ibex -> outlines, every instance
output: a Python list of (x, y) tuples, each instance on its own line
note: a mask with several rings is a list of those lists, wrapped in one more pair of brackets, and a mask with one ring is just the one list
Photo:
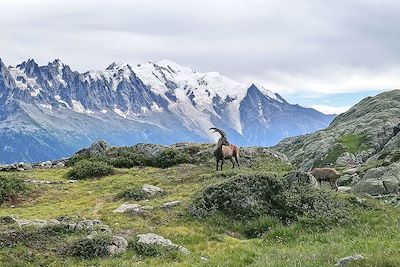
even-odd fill
[(321, 183), (321, 181), (329, 181), (332, 188), (333, 189), (338, 190), (337, 181), (339, 177), (340, 179), (340, 174), (333, 168), (316, 168), (311, 171), (311, 174), (316, 178), (319, 183)]
[(239, 148), (236, 146), (228, 142), (226, 134), (221, 130), (217, 128), (212, 127), (210, 130), (214, 130), (214, 132), (218, 132), (221, 136), (217, 143), (216, 150), (215, 148), (214, 154), (216, 158), (216, 169), (218, 172), (219, 162), (221, 162), (220, 168), (222, 172), (222, 168), (225, 159), (229, 159), (232, 163), (232, 168), (234, 168), (235, 164), (233, 158), (234, 158), (236, 162), (238, 167), (240, 167), (238, 158), (239, 156)]

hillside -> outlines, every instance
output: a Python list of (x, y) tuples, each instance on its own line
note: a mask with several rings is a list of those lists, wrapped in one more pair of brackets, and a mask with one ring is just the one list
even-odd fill
[[(243, 148), (242, 168), (232, 170), (228, 163), (222, 172), (215, 172), (212, 151), (213, 145), (203, 144), (179, 144), (169, 147), (142, 144), (135, 147), (111, 147), (103, 143), (97, 143), (90, 148), (80, 151), (67, 163), (68, 167), (37, 169), (15, 173), (0, 173), (0, 188), (4, 188), (5, 181), (14, 181), (13, 188), (18, 184), (12, 179), (24, 179), (28, 189), (5, 199), (0, 210), (0, 261), (2, 266), (176, 266), (333, 266), (340, 258), (361, 253), (363, 259), (352, 262), (353, 266), (398, 266), (400, 262), (398, 254), (399, 224), (397, 208), (383, 204), (376, 200), (350, 194), (333, 192), (328, 186), (316, 187), (309, 176), (285, 176), (295, 169), (285, 161), (285, 156), (266, 148)], [(109, 171), (103, 165), (105, 160), (114, 166), (137, 165), (131, 168), (113, 168), (111, 174), (90, 178), (89, 166), (97, 165), (96, 170)], [(142, 242), (157, 240), (159, 245), (146, 245)], [(79, 170), (84, 172), (84, 176), (77, 176)], [(165, 166), (169, 168), (152, 167), (148, 165)], [(118, 212), (128, 207), (128, 212)], [(70, 177), (71, 169), (76, 176)], [(170, 240), (160, 239), (159, 235)]]
[(400, 177), (400, 89), (382, 93), (374, 97), (367, 97), (346, 112), (337, 116), (331, 124), (325, 129), (312, 134), (285, 139), (273, 148), (289, 156), (289, 161), (305, 170), (315, 167), (326, 166), (334, 166), (339, 169), (343, 170), (342, 185), (354, 186), (354, 190), (375, 195), (399, 193)]
[(68, 156), (98, 140), (105, 140), (114, 145), (131, 145), (143, 142), (148, 143), (169, 144), (186, 141), (197, 142), (212, 142), (215, 137), (208, 129), (212, 127), (222, 128), (228, 133), (232, 141), (240, 145), (254, 145), (263, 146), (274, 145), (284, 138), (312, 132), (326, 127), (333, 119), (334, 115), (326, 115), (312, 109), (290, 104), (278, 94), (272, 92), (259, 85), (240, 83), (217, 72), (199, 72), (171, 61), (149, 62), (131, 65), (124, 63), (113, 63), (104, 70), (93, 70), (82, 73), (75, 71), (58, 59), (41, 67), (33, 60), (24, 61), (16, 66), (6, 66), (0, 59), (0, 163), (45, 161)]

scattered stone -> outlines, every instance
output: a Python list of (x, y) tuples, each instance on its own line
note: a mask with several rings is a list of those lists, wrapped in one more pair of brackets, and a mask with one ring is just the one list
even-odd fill
[(338, 191), (341, 192), (350, 192), (352, 188), (347, 186), (338, 186)]
[(202, 261), (209, 261), (209, 258), (205, 256), (201, 256), (200, 259)]
[(352, 256), (345, 257), (339, 260), (335, 265), (335, 266), (339, 266), (342, 267), (346, 266), (352, 261), (361, 260), (365, 258), (361, 255), (357, 254), (356, 255), (352, 255)]
[(140, 234), (136, 236), (139, 238), (137, 242), (138, 243), (145, 246), (161, 246), (167, 248), (177, 249), (180, 253), (186, 254), (191, 253), (185, 247), (174, 244), (172, 241), (161, 236), (153, 233), (148, 233), (146, 234)]
[(123, 253), (127, 250), (128, 246), (128, 241), (124, 238), (120, 236), (113, 236), (111, 240), (111, 243), (108, 247), (108, 251), (110, 255), (114, 255), (118, 254)]
[(319, 188), (319, 184), (318, 182), (314, 176), (307, 172), (301, 171), (294, 171), (296, 172), (289, 173), (289, 174), (285, 176), (286, 180), (290, 183), (305, 183), (310, 184), (310, 186), (317, 188)]
[(177, 206), (181, 205), (182, 202), (178, 200), (176, 201), (168, 202), (164, 203), (161, 207), (163, 209), (171, 209)]
[(158, 195), (156, 194), (161, 194), (165, 191), (159, 187), (153, 185), (145, 184), (144, 186), (143, 184), (142, 190), (147, 193), (151, 196)]
[(80, 231), (99, 231), (103, 233), (106, 233), (111, 234), (111, 230), (108, 225), (104, 224), (102, 221), (98, 220), (85, 220), (78, 222), (75, 227), (75, 230)]
[[(150, 211), (148, 211), (149, 207), (150, 206), (144, 206), (147, 208), (143, 208), (141, 205), (135, 204), (123, 203), (117, 208), (112, 212), (117, 213), (129, 213), (133, 215), (146, 215), (150, 214)], [(151, 209), (153, 208), (151, 207), (150, 207)]]

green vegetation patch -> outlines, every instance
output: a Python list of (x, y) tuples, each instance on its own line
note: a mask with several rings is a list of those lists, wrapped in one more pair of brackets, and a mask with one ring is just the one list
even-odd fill
[(75, 241), (71, 246), (69, 250), (69, 253), (74, 256), (78, 257), (82, 259), (89, 259), (101, 257), (105, 257), (109, 255), (108, 247), (111, 242), (111, 236), (103, 234), (99, 235), (95, 234), (90, 236), (81, 238)]
[[(189, 209), (190, 214), (195, 217), (200, 218), (221, 214), (229, 218), (240, 221), (254, 220), (264, 216), (275, 218), (285, 224), (289, 224), (293, 221), (301, 221), (308, 225), (313, 224), (318, 227), (328, 228), (334, 225), (344, 223), (350, 218), (349, 205), (330, 191), (316, 188), (304, 183), (291, 184), (280, 178), (272, 176), (253, 174), (247, 175), (239, 175), (219, 184), (207, 187), (194, 202)], [(254, 221), (253, 224), (262, 226), (265, 222), (261, 222)]]
[(336, 144), (331, 148), (326, 156), (322, 159), (318, 160), (314, 163), (314, 167), (328, 166), (335, 163), (336, 161), (343, 153), (348, 152), (354, 154), (360, 152), (369, 148), (368, 143), (367, 145), (368, 140), (367, 136), (363, 135), (349, 134), (350, 135), (345, 135), (338, 139)]
[(343, 146), (345, 150), (345, 152), (356, 153), (369, 148), (368, 144), (367, 146), (368, 139), (366, 135), (362, 135), (350, 134), (349, 135), (345, 135), (340, 138), (339, 141)]
[(23, 179), (15, 174), (0, 174), (0, 205), (6, 201), (16, 197), (27, 190), (27, 187), (24, 182)]
[(105, 162), (101, 161), (81, 160), (73, 166), (73, 167), (69, 172), (69, 177), (72, 179), (84, 179), (96, 177), (100, 177), (112, 174), (114, 173), (113, 167), (109, 165)]

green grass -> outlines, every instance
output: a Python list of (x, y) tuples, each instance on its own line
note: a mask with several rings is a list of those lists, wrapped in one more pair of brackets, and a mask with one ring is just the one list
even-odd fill
[(343, 153), (348, 152), (354, 154), (358, 153), (369, 148), (368, 144), (367, 146), (368, 139), (365, 135), (348, 134), (350, 135), (345, 135), (338, 139), (336, 144), (331, 148), (326, 156), (322, 159), (314, 163), (314, 167), (320, 167), (327, 166), (336, 162), (336, 161)]
[(339, 141), (344, 147), (346, 152), (355, 153), (359, 152), (363, 150), (368, 149), (367, 142), (368, 140), (366, 136), (364, 135), (348, 134), (350, 135), (345, 135), (340, 138)]
[[(168, 255), (157, 257), (141, 257), (131, 248), (127, 253), (114, 257), (84, 260), (77, 257), (59, 255), (55, 250), (44, 250), (23, 245), (12, 248), (0, 248), (0, 266), (154, 266), (333, 266), (337, 259), (354, 254), (362, 254), (366, 259), (351, 266), (400, 266), (400, 249), (398, 245), (400, 238), (400, 221), (399, 209), (369, 199), (370, 209), (355, 209), (355, 222), (323, 230), (305, 227), (299, 222), (285, 226), (267, 218), (244, 225), (221, 217), (210, 218), (206, 220), (197, 220), (188, 215), (187, 210), (194, 197), (199, 195), (206, 186), (218, 183), (238, 174), (265, 173), (282, 176), (293, 168), (270, 158), (264, 158), (250, 167), (232, 170), (228, 168), (222, 172), (215, 172), (213, 166), (201, 166), (185, 164), (165, 169), (151, 168), (117, 169), (115, 174), (98, 179), (81, 180), (72, 184), (46, 184), (34, 186), (28, 196), (22, 197), (16, 206), (6, 203), (0, 207), (0, 216), (13, 215), (26, 219), (51, 219), (63, 216), (75, 216), (91, 219), (99, 219), (111, 227), (114, 234), (124, 236), (132, 242), (137, 234), (151, 232), (158, 234), (170, 239), (175, 243), (187, 247), (192, 253), (188, 255)], [(166, 194), (149, 200), (131, 201), (130, 202), (156, 207), (148, 217), (133, 217), (122, 214), (115, 214), (111, 211), (127, 200), (115, 198), (118, 193), (129, 187), (136, 188), (146, 183), (159, 186), (165, 190)], [(69, 168), (61, 169), (37, 170), (23, 173), (29, 178), (33, 179), (58, 181), (66, 179)], [(256, 238), (247, 238), (239, 231), (245, 227), (252, 233), (252, 227), (259, 228), (261, 224), (267, 230), (265, 234)], [(157, 208), (163, 203), (175, 200), (182, 200), (182, 205), (170, 211), (165, 211)], [(200, 256), (206, 256), (210, 261), (201, 261)]]

